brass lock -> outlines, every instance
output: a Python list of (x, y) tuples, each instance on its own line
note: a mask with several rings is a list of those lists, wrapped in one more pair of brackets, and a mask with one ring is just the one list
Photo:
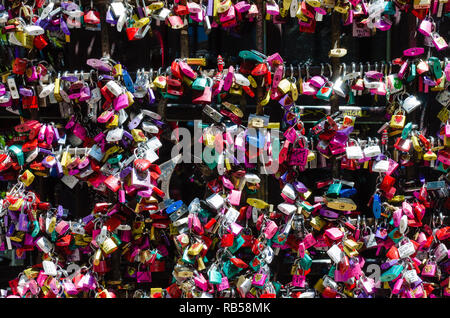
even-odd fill
[(153, 82), (153, 84), (157, 87), (161, 89), (165, 89), (167, 85), (166, 77), (164, 76), (157, 76)]
[(320, 231), (327, 223), (326, 221), (322, 219), (318, 216), (316, 216), (310, 221), (310, 225), (315, 229), (318, 231)]
[(328, 56), (331, 57), (342, 57), (346, 55), (347, 53), (347, 49), (343, 48), (338, 48), (334, 49), (331, 49), (329, 52)]
[(291, 87), (291, 83), (290, 81), (286, 79), (283, 79), (279, 82), (278, 87), (278, 88), (283, 95), (288, 93), (290, 91)]
[(100, 246), (103, 252), (107, 255), (111, 254), (112, 253), (118, 249), (116, 248), (118, 248), (116, 244), (112, 239), (113, 238), (108, 237)]

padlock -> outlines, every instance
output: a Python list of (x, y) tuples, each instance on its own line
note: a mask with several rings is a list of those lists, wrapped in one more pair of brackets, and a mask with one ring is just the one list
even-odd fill
[[(347, 144), (346, 151), (346, 155), (348, 159), (362, 159), (364, 156), (363, 152), (357, 141), (351, 138)], [(349, 147), (349, 143), (353, 143), (353, 145)]]

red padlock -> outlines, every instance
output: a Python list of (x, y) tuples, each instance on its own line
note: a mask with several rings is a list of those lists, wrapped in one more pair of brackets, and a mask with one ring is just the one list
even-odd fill
[(221, 241), (221, 246), (224, 247), (231, 247), (233, 244), (234, 239), (234, 235), (231, 233), (227, 234), (223, 234)]
[(24, 75), (26, 71), (27, 63), (27, 59), (21, 58), (15, 58), (14, 62), (13, 63), (13, 73), (19, 75)]
[(48, 44), (48, 43), (44, 35), (38, 35), (37, 37), (36, 35), (33, 41), (34, 46), (39, 50), (41, 50), (47, 46)]

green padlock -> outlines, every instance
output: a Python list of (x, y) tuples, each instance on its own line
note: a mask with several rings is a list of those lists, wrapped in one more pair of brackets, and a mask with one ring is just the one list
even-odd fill
[(412, 129), (412, 122), (408, 122), (410, 123), (406, 124), (402, 131), (401, 137), (403, 138), (401, 139), (407, 139), (409, 134)]
[(218, 271), (217, 271), (215, 267), (212, 267), (208, 273), (209, 278), (209, 282), (212, 284), (220, 284), (222, 281), (222, 274)]
[(24, 155), (22, 149), (22, 145), (15, 145), (17, 144), (13, 145), (8, 148), (8, 152), (9, 152), (15, 155), (17, 159), (18, 163), (20, 166), (24, 165)]
[(239, 235), (234, 239), (233, 245), (227, 249), (230, 251), (233, 255), (245, 242), (245, 240), (241, 237), (243, 236)]
[(312, 260), (310, 256), (306, 253), (305, 252), (305, 256), (301, 259), (300, 260), (300, 267), (304, 270), (309, 270), (312, 264)]
[(331, 197), (335, 198), (338, 197), (342, 187), (342, 183), (340, 182), (334, 182), (334, 183), (330, 185), (327, 191), (326, 197)]
[(386, 3), (385, 1), (385, 5), (384, 9), (383, 14), (392, 15), (394, 15), (396, 12), (395, 6), (393, 2), (389, 1), (387, 1)]
[(123, 155), (119, 154), (116, 156), (112, 157), (107, 160), (108, 163), (111, 164), (116, 164), (121, 161), (122, 157), (122, 156)]
[(416, 75), (416, 65), (413, 63), (411, 63), (410, 71), (408, 76), (406, 80), (408, 81), (406, 82), (410, 82), (415, 79)]
[(442, 77), (443, 73), (440, 60), (436, 57), (430, 57), (428, 60), (429, 65), (433, 71), (433, 73), (436, 79), (438, 79)]
[(397, 243), (403, 239), (403, 235), (399, 232), (398, 228), (394, 228), (388, 235), (392, 240), (395, 243)]
[(325, 85), (321, 87), (316, 94), (316, 97), (323, 100), (329, 100), (332, 94), (333, 90), (330, 86)]
[(200, 91), (204, 90), (206, 86), (210, 87), (212, 83), (212, 79), (211, 78), (201, 77), (197, 77), (193, 83), (192, 84), (191, 88), (195, 90), (200, 90)]
[(334, 265), (332, 265), (328, 273), (328, 277), (329, 276), (334, 279), (334, 275), (336, 268), (336, 266)]
[(195, 258), (193, 258), (191, 259), (188, 255), (188, 249), (186, 248), (183, 253), (182, 261), (189, 264), (194, 264), (195, 260)]
[(401, 265), (395, 265), (381, 275), (380, 280), (381, 282), (391, 281), (398, 277), (403, 270), (405, 268)]
[(230, 279), (239, 273), (242, 269), (235, 266), (230, 262), (232, 261), (227, 261), (223, 263), (222, 272)]

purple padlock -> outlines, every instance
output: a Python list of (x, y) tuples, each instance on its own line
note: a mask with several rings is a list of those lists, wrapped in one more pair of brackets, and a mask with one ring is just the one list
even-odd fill
[(34, 93), (32, 89), (24, 87), (20, 87), (19, 90), (19, 94), (23, 96), (30, 97), (34, 95)]
[(19, 216), (17, 224), (17, 229), (18, 231), (27, 232), (28, 228), (28, 223), (29, 225), (28, 218), (28, 217), (26, 213), (20, 213)]
[(297, 191), (300, 193), (304, 193), (308, 192), (308, 189), (307, 188), (302, 182), (298, 181), (294, 181), (292, 184), (296, 190)]

